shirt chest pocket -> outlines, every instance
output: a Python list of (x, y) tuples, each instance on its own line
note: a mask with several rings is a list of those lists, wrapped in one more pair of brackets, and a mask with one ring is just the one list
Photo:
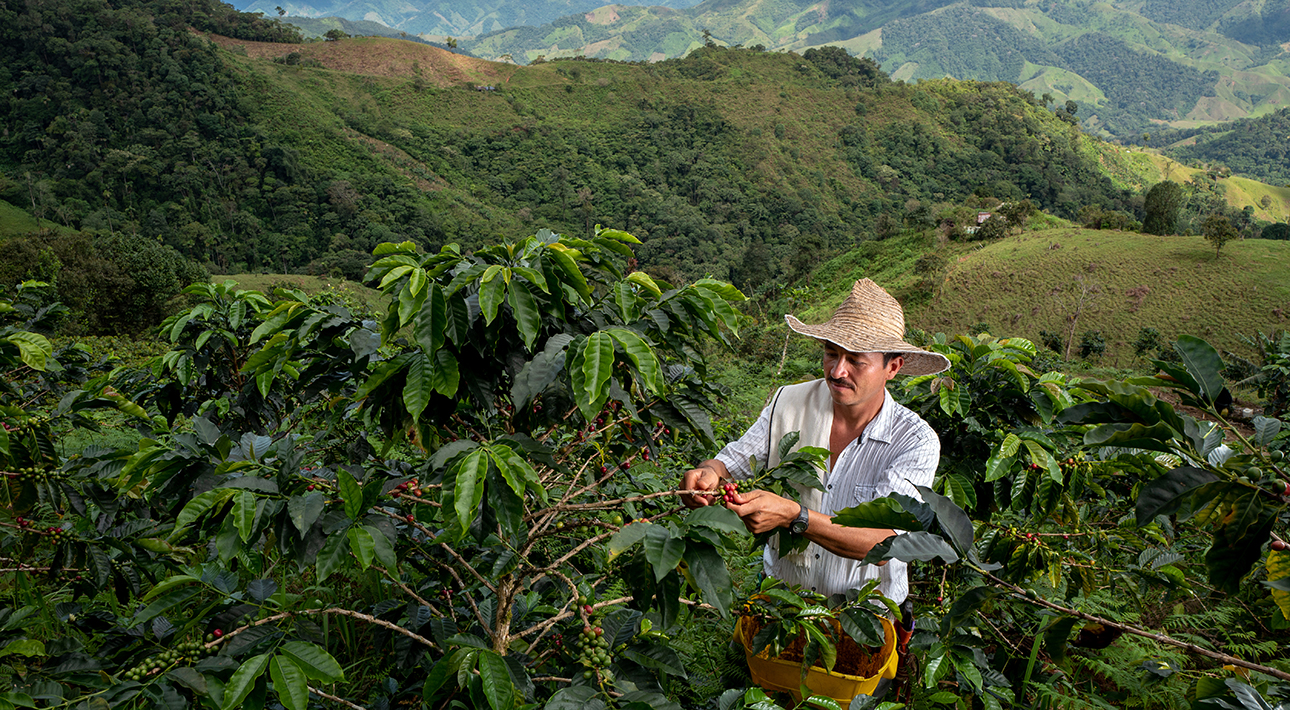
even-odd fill
[(864, 484), (856, 484), (853, 489), (853, 503), (858, 504), (868, 502), (880, 496), (876, 485)]

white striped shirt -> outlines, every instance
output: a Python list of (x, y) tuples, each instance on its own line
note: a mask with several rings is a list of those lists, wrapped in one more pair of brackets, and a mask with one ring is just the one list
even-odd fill
[[(883, 406), (859, 437), (845, 446), (832, 470), (822, 473), (824, 489), (822, 512), (827, 514), (897, 492), (922, 500), (914, 485), (932, 486), (940, 454), (940, 442), (934, 430), (917, 414), (895, 401), (887, 391)], [(806, 552), (812, 563), (807, 579), (796, 579), (802, 575), (797, 566), (778, 563), (777, 555), (768, 545), (763, 556), (767, 575), (809, 588), (827, 596), (856, 588), (873, 579), (880, 579), (878, 591), (899, 604), (908, 596), (907, 564), (894, 559), (880, 567), (835, 555), (812, 542)], [(770, 406), (742, 437), (726, 446), (716, 456), (735, 479), (750, 476), (749, 458), (753, 456), (764, 464), (771, 446), (779, 443), (770, 441)]]

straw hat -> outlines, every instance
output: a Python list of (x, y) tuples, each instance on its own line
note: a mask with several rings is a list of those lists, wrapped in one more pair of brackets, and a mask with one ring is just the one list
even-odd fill
[(795, 332), (823, 341), (829, 341), (851, 352), (870, 352), (899, 353), (904, 356), (905, 363), (899, 374), (913, 376), (939, 373), (950, 368), (950, 361), (942, 355), (926, 351), (904, 341), (904, 320), (902, 307), (897, 300), (868, 278), (855, 282), (850, 295), (838, 308), (828, 322), (817, 325), (806, 325), (792, 315), (786, 315), (787, 324)]

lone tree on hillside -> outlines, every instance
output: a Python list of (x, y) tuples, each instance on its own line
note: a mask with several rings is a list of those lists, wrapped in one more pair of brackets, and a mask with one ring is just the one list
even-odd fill
[(349, 35), (341, 29), (335, 28), (327, 31), (324, 35), (325, 41), (334, 41), (342, 39), (349, 38)]
[(1066, 100), (1064, 107), (1056, 108), (1055, 113), (1058, 118), (1073, 125), (1077, 125), (1080, 121), (1076, 116), (1078, 109), (1078, 104), (1072, 100)]
[(1009, 226), (1019, 228), (1024, 227), (1028, 219), (1038, 211), (1034, 203), (1027, 199), (1008, 202), (1000, 206), (997, 211), (1001, 215), (1007, 220)]
[(1216, 258), (1218, 258), (1223, 245), (1239, 236), (1238, 232), (1229, 219), (1220, 213), (1216, 212), (1210, 214), (1206, 219), (1203, 225), (1203, 236), (1216, 246)]
[(1145, 217), (1142, 228), (1145, 233), (1160, 235), (1171, 235), (1177, 232), (1178, 212), (1184, 200), (1184, 191), (1181, 185), (1170, 180), (1166, 180), (1153, 186), (1147, 194), (1144, 203)]

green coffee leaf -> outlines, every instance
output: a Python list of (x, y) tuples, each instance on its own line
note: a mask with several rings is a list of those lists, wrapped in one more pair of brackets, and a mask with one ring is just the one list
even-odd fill
[(433, 366), (425, 353), (415, 353), (409, 365), (402, 398), (405, 408), (414, 421), (418, 421), (421, 413), (426, 409), (436, 389), (436, 380)]
[(306, 676), (300, 668), (288, 655), (277, 655), (271, 659), (269, 669), (274, 688), (282, 705), (289, 710), (307, 710), (309, 695)]
[(723, 506), (712, 505), (692, 510), (686, 515), (686, 523), (691, 526), (701, 526), (720, 531), (738, 535), (747, 534), (747, 529), (738, 515)]
[(370, 526), (364, 526), (364, 530), (368, 533), (372, 540), (375, 557), (392, 573), (396, 573), (398, 563), (395, 551), (388, 538), (377, 528)]
[(492, 710), (510, 710), (514, 705), (515, 689), (504, 659), (492, 650), (480, 651), (477, 668), (479, 672), (485, 697)]
[(480, 279), (479, 294), (479, 304), (485, 319), (485, 324), (490, 324), (496, 317), (501, 304), (505, 299), (506, 288), (509, 277), (509, 269), (496, 265), (491, 265)]
[(38, 334), (25, 331), (16, 331), (5, 337), (7, 341), (18, 348), (21, 361), (29, 367), (35, 370), (42, 371), (46, 369), (47, 362), (53, 353), (52, 345), (45, 337)]
[(605, 331), (621, 344), (624, 350), (635, 366), (648, 389), (656, 394), (661, 394), (665, 388), (665, 384), (661, 366), (651, 347), (637, 334), (624, 328), (610, 328)]
[(649, 528), (655, 526), (649, 522), (636, 522), (622, 528), (609, 539), (608, 546), (609, 553), (611, 561), (645, 537)]
[(654, 570), (656, 583), (669, 573), (673, 571), (681, 560), (687, 547), (684, 538), (673, 537), (670, 531), (662, 526), (652, 525), (645, 530), (644, 547), (646, 558)]
[(248, 542), (253, 531), (256, 515), (257, 499), (253, 492), (246, 490), (241, 490), (234, 496), (234, 503), (230, 513), (242, 542)]
[(685, 559), (688, 564), (688, 572), (703, 594), (704, 600), (716, 607), (724, 618), (728, 618), (730, 605), (733, 601), (732, 585), (726, 565), (719, 552), (712, 546), (690, 544), (685, 551)]
[(365, 570), (370, 566), (375, 554), (375, 544), (372, 536), (365, 527), (351, 527), (347, 532), (347, 536), (351, 549), (359, 563), (361, 568)]
[(1222, 372), (1224, 366), (1221, 357), (1216, 349), (1204, 340), (1190, 335), (1181, 335), (1175, 343), (1174, 349), (1180, 357), (1185, 368), (1199, 386), (1199, 391), (1194, 393), (1212, 404), (1218, 397), (1224, 387)]
[(235, 495), (235, 489), (216, 489), (199, 494), (192, 498), (185, 506), (177, 516), (174, 529), (168, 539), (177, 540), (185, 528), (218, 505), (222, 504)]
[(222, 710), (240, 710), (243, 702), (254, 688), (257, 680), (264, 672), (268, 665), (270, 658), (269, 654), (261, 654), (246, 660), (233, 674), (225, 686), (222, 706)]
[(607, 333), (597, 332), (587, 338), (582, 349), (581, 387), (577, 387), (574, 394), (584, 418), (592, 420), (603, 405), (608, 395), (608, 385), (614, 362), (614, 347), (613, 340)]
[(308, 677), (324, 683), (330, 683), (341, 682), (345, 680), (345, 675), (340, 665), (326, 650), (315, 644), (301, 641), (286, 642), (278, 649), (280, 653), (290, 657)]
[(444, 343), (447, 329), (448, 312), (447, 299), (441, 286), (436, 283), (430, 286), (415, 323), (413, 333), (415, 339), (427, 356), (432, 355), (440, 349)]
[(316, 556), (315, 563), (316, 573), (319, 580), (325, 580), (345, 563), (348, 557), (347, 552), (348, 537), (336, 534), (332, 534), (327, 537), (322, 548)]
[(900, 502), (892, 498), (883, 497), (837, 511), (833, 517), (833, 523), (850, 527), (916, 531), (923, 530), (923, 526), (915, 516), (906, 510)]
[(339, 468), (337, 472), (337, 479), (338, 489), (343, 502), (346, 515), (352, 520), (357, 520), (363, 512), (363, 492), (362, 488), (352, 475), (343, 468)]
[(287, 503), (288, 514), (293, 525), (302, 536), (307, 533), (324, 510), (326, 498), (324, 494), (318, 491), (314, 491), (290, 498)]
[(485, 449), (478, 449), (462, 459), (456, 467), (454, 498), (454, 508), (462, 531), (468, 529), (478, 510), (484, 491), (484, 477), (489, 465), (489, 458)]
[(435, 354), (431, 381), (435, 390), (446, 397), (453, 397), (456, 393), (459, 386), (460, 377), (458, 361), (455, 355), (447, 349), (442, 349)]
[(517, 329), (524, 342), (526, 350), (532, 351), (541, 327), (541, 315), (538, 304), (532, 293), (524, 283), (519, 281), (513, 281), (509, 287), (509, 303), (517, 323)]
[(1217, 480), (1216, 476), (1202, 469), (1184, 466), (1172, 470), (1168, 473), (1147, 483), (1142, 487), (1135, 505), (1136, 521), (1139, 526), (1146, 525), (1160, 515), (1170, 515), (1177, 511), (1188, 494), (1195, 489), (1205, 484)]

